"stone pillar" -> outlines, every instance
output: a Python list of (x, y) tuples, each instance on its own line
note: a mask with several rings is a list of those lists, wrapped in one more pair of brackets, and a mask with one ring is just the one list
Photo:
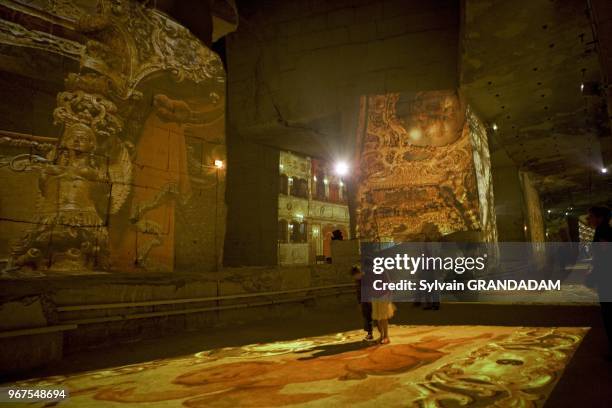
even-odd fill
[(424, 240), (426, 234), (442, 235), (461, 234), (463, 239), (490, 242), (496, 240), (495, 216), (486, 130), (464, 103), (458, 92), (450, 90), (405, 94), (395, 93), (364, 97), (362, 101), (362, 125), (358, 137), (358, 153), (357, 230), (359, 237), (365, 240), (398, 242)]

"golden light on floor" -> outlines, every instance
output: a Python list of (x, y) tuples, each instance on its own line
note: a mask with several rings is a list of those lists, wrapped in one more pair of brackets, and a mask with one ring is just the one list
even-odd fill
[(18, 384), (24, 386), (64, 386), (69, 388), (71, 396), (66, 405), (87, 407), (138, 406), (145, 401), (148, 407), (184, 406), (188, 407), (301, 406), (423, 406), (430, 407), (476, 405), (517, 406), (526, 407), (543, 405), (588, 328), (532, 328), (489, 326), (391, 326), (392, 343), (384, 346), (371, 345), (361, 342), (363, 332), (357, 331), (279, 342), (224, 348), (200, 352), (193, 355), (72, 375), (30, 380)]

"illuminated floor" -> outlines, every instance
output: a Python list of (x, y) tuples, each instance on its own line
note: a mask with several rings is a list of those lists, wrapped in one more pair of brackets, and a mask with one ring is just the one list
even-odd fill
[(452, 406), (540, 406), (544, 403), (588, 329), (584, 328), (531, 328), (492, 326), (391, 326), (392, 344), (383, 346), (370, 346), (360, 341), (364, 332), (356, 331), (289, 341), (217, 349), (186, 356), (71, 375), (24, 381), (19, 385), (64, 386), (70, 390), (71, 398), (58, 406), (109, 407), (144, 406), (137, 403), (147, 402), (146, 407), (184, 406), (188, 407), (299, 406), (303, 407), (326, 406)]

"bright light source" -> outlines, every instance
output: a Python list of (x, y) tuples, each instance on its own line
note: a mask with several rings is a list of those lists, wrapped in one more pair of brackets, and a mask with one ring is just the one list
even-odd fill
[(570, 214), (567, 212), (565, 212), (565, 215), (568, 216)]
[(279, 169), (282, 170), (283, 170), (284, 166), (283, 164), (279, 164)]
[(548, 214), (552, 213), (552, 210), (549, 209), (547, 210)]
[(600, 170), (602, 174), (606, 174), (608, 171), (608, 169), (604, 167), (602, 168), (600, 169), (602, 170)]
[(524, 225), (524, 231), (526, 232), (528, 228), (527, 225)]
[(583, 82), (582, 84), (581, 82), (580, 88), (581, 92), (584, 91), (584, 87), (585, 87)]
[(324, 178), (326, 179), (323, 180), (324, 184), (328, 184), (328, 179)]
[(224, 162), (221, 160), (218, 159), (214, 160), (214, 166), (219, 169), (223, 168), (224, 166)]
[(343, 161), (339, 161), (341, 162), (337, 162), (335, 166), (335, 171), (337, 175), (343, 176), (347, 174), (349, 169), (349, 167), (347, 163)]
[(313, 175), (313, 179), (316, 183), (317, 179), (316, 174), (314, 177)]
[(497, 131), (498, 127), (494, 122), (492, 125), (492, 129), (495, 131)]
[(344, 186), (344, 184), (342, 180), (339, 181), (339, 185), (340, 187)]

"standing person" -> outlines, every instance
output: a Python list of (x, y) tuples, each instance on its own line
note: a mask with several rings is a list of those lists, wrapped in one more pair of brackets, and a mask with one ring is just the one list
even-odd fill
[(377, 340), (381, 344), (386, 344), (390, 343), (390, 340), (388, 330), (388, 320), (393, 317), (394, 313), (396, 309), (392, 302), (384, 298), (372, 299), (372, 318), (377, 321), (377, 327), (381, 337)]
[(591, 207), (588, 211), (587, 221), (595, 230), (592, 247), (592, 267), (590, 275), (588, 279), (592, 286), (596, 286), (599, 296), (603, 322), (608, 339), (608, 352), (607, 359), (612, 359), (612, 274), (610, 248), (608, 243), (612, 242), (612, 229), (610, 226), (611, 213), (609, 208), (605, 207)]
[[(394, 304), (391, 301), (391, 294), (388, 290), (380, 291), (377, 290), (372, 296), (372, 317), (377, 323), (377, 327), (381, 337), (377, 341), (381, 344), (386, 344), (390, 343), (388, 328), (388, 320), (393, 317), (396, 309)], [(386, 283), (391, 282), (390, 276), (386, 272), (376, 277)]]
[(367, 341), (372, 341), (373, 337), (372, 333), (373, 329), (372, 306), (372, 303), (368, 302), (364, 302), (362, 298), (362, 280), (365, 274), (361, 271), (359, 266), (353, 266), (351, 270), (351, 274), (356, 283), (356, 290), (357, 300), (360, 304), (364, 325), (364, 330), (367, 334), (364, 340)]

